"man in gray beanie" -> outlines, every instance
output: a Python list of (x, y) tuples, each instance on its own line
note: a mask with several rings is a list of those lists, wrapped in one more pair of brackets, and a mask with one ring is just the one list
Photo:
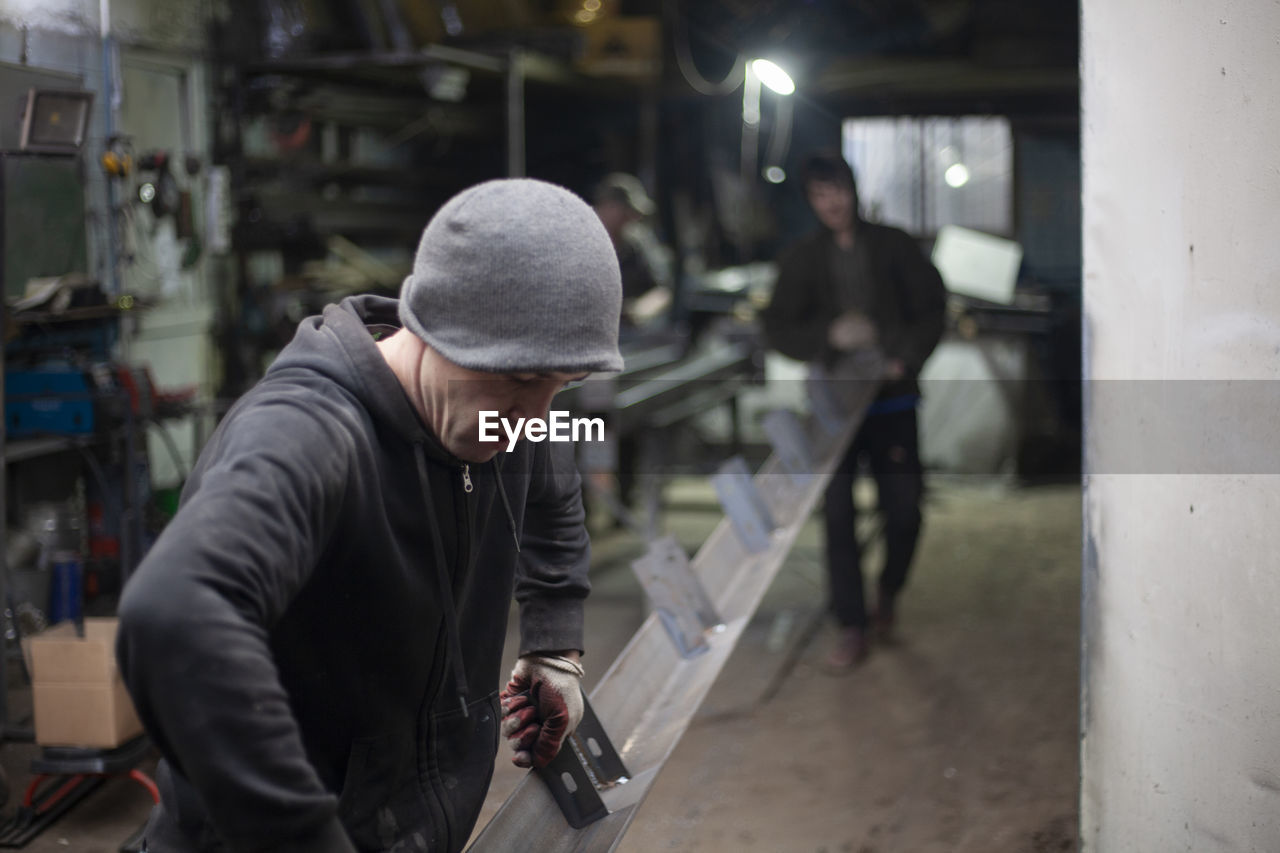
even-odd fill
[[(119, 662), (140, 715), (163, 757), (156, 774), (162, 796), (145, 831), (149, 851), (460, 851), (473, 828), (489, 784), (498, 735), (506, 737), (520, 767), (550, 762), (581, 717), (582, 612), (590, 554), (571, 446), (562, 443), (483, 441), (481, 411), (507, 419), (543, 417), (563, 384), (592, 372), (621, 369), (617, 340), (621, 287), (613, 245), (592, 209), (570, 192), (538, 180), (487, 181), (451, 199), (428, 224), (399, 300), (354, 296), (305, 321), (262, 380), (229, 411), (192, 470), (177, 514), (128, 583), (120, 605)], [(498, 689), (508, 607), (514, 595), (520, 610), (520, 657), (502, 695)]]

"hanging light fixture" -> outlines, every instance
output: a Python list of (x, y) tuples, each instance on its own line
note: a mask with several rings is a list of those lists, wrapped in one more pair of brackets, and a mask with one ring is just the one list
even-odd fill
[(751, 69), (763, 84), (779, 95), (791, 95), (795, 90), (795, 85), (793, 79), (782, 67), (767, 59), (758, 58), (751, 61), (750, 65)]

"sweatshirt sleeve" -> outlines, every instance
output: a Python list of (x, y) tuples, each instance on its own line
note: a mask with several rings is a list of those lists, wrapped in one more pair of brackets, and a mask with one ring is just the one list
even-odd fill
[(269, 646), (269, 631), (310, 576), (338, 512), (354, 442), (337, 417), (322, 420), (314, 414), (315, 404), (281, 400), (248, 405), (220, 430), (183, 505), (129, 581), (121, 599), (117, 652), (123, 677), (147, 730), (165, 757), (194, 786), (218, 834), (236, 851), (281, 850), (353, 851), (336, 817), (337, 804), (309, 763)]
[(916, 377), (942, 336), (945, 326), (947, 296), (945, 286), (938, 271), (909, 235), (900, 231), (895, 233), (894, 263), (898, 280), (897, 285), (904, 301), (903, 306), (906, 323), (902, 335), (888, 347), (888, 355), (901, 359), (908, 377)]
[(537, 651), (584, 650), (583, 631), (583, 602), (590, 591), (588, 576), (590, 549), (581, 494), (581, 482), (573, 457), (573, 445), (569, 443), (544, 442), (537, 445), (525, 511), (516, 579), (515, 596), (520, 608), (521, 654)]
[(828, 328), (833, 319), (824, 308), (818, 291), (822, 284), (818, 279), (811, 247), (806, 251), (803, 245), (797, 245), (784, 253), (779, 260), (778, 276), (771, 301), (762, 314), (763, 329), (769, 346), (786, 356), (803, 361), (816, 361), (824, 359), (832, 353), (828, 343)]

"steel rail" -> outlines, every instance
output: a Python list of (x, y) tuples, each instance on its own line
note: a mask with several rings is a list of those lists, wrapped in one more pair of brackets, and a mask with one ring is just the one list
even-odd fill
[(801, 483), (786, 472), (777, 454), (770, 456), (753, 479), (776, 524), (767, 548), (754, 554), (740, 541), (728, 518), (722, 519), (690, 563), (724, 622), (723, 631), (707, 634), (708, 650), (697, 657), (682, 658), (655, 613), (648, 617), (590, 694), (593, 707), (631, 775), (630, 781), (600, 793), (611, 814), (581, 829), (571, 828), (544, 782), (532, 774), (523, 779), (468, 849), (473, 853), (519, 850), (582, 852), (615, 850), (664, 763), (672, 753), (741, 636), (815, 506), (843, 453), (847, 449), (876, 391), (876, 382), (845, 383), (854, 395), (843, 407), (849, 414), (832, 436), (811, 422), (808, 430), (814, 471)]

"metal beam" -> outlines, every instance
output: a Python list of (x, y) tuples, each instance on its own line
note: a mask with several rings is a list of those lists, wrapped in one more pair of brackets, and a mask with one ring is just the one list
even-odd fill
[(507, 176), (512, 178), (525, 176), (526, 163), (525, 154), (525, 59), (523, 51), (513, 49), (509, 55), (506, 73), (506, 140)]
[(693, 559), (692, 568), (725, 624), (724, 630), (706, 634), (707, 651), (695, 657), (683, 657), (654, 613), (646, 620), (597, 685), (590, 698), (602, 724), (632, 775), (629, 781), (600, 794), (611, 814), (581, 829), (573, 829), (563, 817), (547, 786), (533, 774), (523, 779), (469, 849), (474, 853), (528, 849), (543, 851), (611, 851), (617, 846), (658, 773), (669, 757), (728, 658), (811, 513), (879, 387), (875, 382), (842, 383), (846, 416), (838, 430), (827, 431), (814, 421), (806, 428), (814, 461), (813, 477), (800, 480), (790, 475), (776, 454), (768, 459), (753, 480), (776, 524), (766, 549), (753, 553), (738, 537), (728, 519), (723, 519)]
[(432, 44), (416, 51), (387, 51), (332, 54), (248, 63), (244, 70), (249, 73), (295, 73), (355, 70), (374, 67), (394, 68), (401, 67), (419, 67), (442, 62), (496, 75), (504, 73), (508, 65), (503, 58), (443, 45)]

